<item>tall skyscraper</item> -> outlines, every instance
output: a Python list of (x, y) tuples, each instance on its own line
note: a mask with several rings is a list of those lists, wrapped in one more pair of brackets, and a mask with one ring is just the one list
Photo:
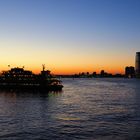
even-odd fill
[(139, 77), (140, 77), (140, 52), (136, 52), (136, 56), (135, 65), (136, 76)]
[(128, 67), (128, 65), (125, 69), (125, 76), (129, 78), (131, 78), (135, 77), (135, 68), (132, 66)]

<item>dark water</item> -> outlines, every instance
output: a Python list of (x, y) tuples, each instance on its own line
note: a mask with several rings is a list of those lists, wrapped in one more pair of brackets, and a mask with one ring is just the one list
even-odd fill
[(62, 79), (64, 86), (63, 93), (50, 93), (46, 95), (39, 93), (34, 94), (25, 92), (23, 93), (8, 92), (2, 91), (0, 93), (0, 140), (4, 139), (5, 140), (30, 139), (67, 140), (74, 140), (79, 139), (94, 140), (131, 140), (140, 139), (140, 80), (132, 79), (74, 79), (76, 80), (68, 79)]

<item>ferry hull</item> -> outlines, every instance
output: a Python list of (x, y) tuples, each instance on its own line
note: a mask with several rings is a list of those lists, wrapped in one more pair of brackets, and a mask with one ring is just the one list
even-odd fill
[(2, 84), (4, 85), (0, 85), (0, 89), (5, 90), (32, 90), (47, 91), (61, 91), (63, 87), (62, 85), (49, 85), (45, 86), (37, 85), (6, 85)]

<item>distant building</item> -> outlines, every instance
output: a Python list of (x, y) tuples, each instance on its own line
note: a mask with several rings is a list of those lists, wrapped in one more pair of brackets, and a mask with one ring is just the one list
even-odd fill
[(100, 75), (100, 77), (110, 77), (111, 75), (103, 70), (101, 70)]
[(95, 72), (93, 72), (92, 76), (95, 77), (97, 77), (97, 73)]
[(125, 76), (129, 78), (131, 78), (135, 77), (135, 68), (132, 66), (128, 67), (128, 65), (125, 69)]
[(101, 77), (105, 77), (105, 71), (103, 70), (101, 70), (100, 75)]
[(140, 77), (140, 52), (136, 52), (135, 67), (135, 70), (137, 78), (138, 77)]

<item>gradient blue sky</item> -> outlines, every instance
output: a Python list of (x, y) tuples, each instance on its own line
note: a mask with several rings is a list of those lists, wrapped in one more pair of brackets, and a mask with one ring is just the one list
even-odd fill
[(20, 66), (24, 65), (28, 68), (37, 71), (40, 69), (42, 63), (46, 64), (47, 68), (51, 70), (55, 73), (72, 73), (84, 71), (99, 71), (104, 69), (110, 72), (123, 72), (124, 67), (127, 65), (134, 65), (135, 52), (140, 50), (140, 0), (0, 0), (0, 57), (1, 55), (0, 63), (1, 69), (6, 69), (8, 64), (12, 66)]

